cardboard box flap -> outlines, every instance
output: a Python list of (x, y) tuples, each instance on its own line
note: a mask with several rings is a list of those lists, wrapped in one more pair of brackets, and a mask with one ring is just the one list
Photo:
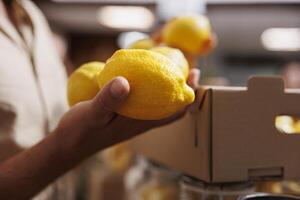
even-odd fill
[(249, 80), (248, 87), (217, 87), (205, 86), (198, 89), (195, 103), (185, 117), (174, 123), (153, 130), (136, 138), (133, 143), (136, 151), (141, 154), (172, 169), (174, 169), (208, 182), (217, 183), (246, 181), (250, 179), (259, 179), (272, 177), (290, 179), (300, 179), (300, 134), (286, 135), (277, 130), (275, 126), (275, 117), (281, 115), (300, 116), (300, 90), (290, 89), (284, 89), (283, 81), (278, 77), (254, 77)]
[[(210, 111), (211, 103), (207, 97), (206, 99), (207, 94), (211, 95), (211, 90), (204, 93), (197, 91), (198, 94), (195, 101), (190, 110), (184, 117), (176, 122), (169, 125), (152, 130), (147, 133), (137, 137), (132, 142), (135, 151), (154, 161), (155, 161), (172, 169), (177, 170), (194, 177), (202, 177), (206, 180), (210, 180), (210, 169), (209, 162), (201, 162), (202, 159), (206, 160), (210, 160), (210, 147), (209, 134), (206, 134), (209, 128), (210, 120)], [(202, 111), (199, 115), (198, 108), (200, 103), (204, 105)], [(201, 126), (198, 125), (198, 121), (202, 122)], [(198, 134), (200, 130), (202, 134)]]
[(278, 76), (269, 77), (265, 77), (261, 76), (262, 77), (253, 77), (248, 80), (248, 89), (249, 93), (254, 93), (251, 95), (256, 96), (258, 96), (262, 94), (269, 95), (269, 94), (273, 94), (277, 96), (284, 93), (284, 84), (282, 78)]
[(209, 88), (200, 87), (196, 92), (196, 97), (195, 102), (192, 107), (197, 109), (195, 110), (196, 109), (192, 109), (192, 111), (198, 111), (198, 112), (202, 109), (206, 98), (211, 94), (208, 94), (212, 92), (211, 90), (213, 89)]
[(202, 108), (204, 104), (205, 99), (208, 99), (208, 101), (211, 101), (211, 97), (208, 97), (210, 92), (218, 90), (225, 91), (242, 91), (248, 89), (245, 87), (237, 87), (219, 86), (212, 86), (206, 85), (204, 86), (200, 86), (196, 91), (196, 98), (194, 103), (192, 107), (192, 110), (195, 111), (195, 107), (197, 107), (197, 111), (201, 111)]
[(274, 176), (286, 178), (300, 178), (300, 154), (299, 150), (300, 144), (300, 135), (286, 135), (279, 132), (275, 127), (275, 117), (282, 114), (295, 115), (300, 114), (300, 93), (285, 93), (283, 81), (278, 77), (256, 77), (250, 79), (248, 85), (248, 90), (244, 91), (229, 91), (213, 90), (212, 99), (213, 102), (212, 107), (212, 147), (213, 145), (212, 154), (213, 159), (212, 168), (212, 182), (219, 182), (242, 181), (253, 178), (257, 175), (262, 177), (266, 176), (270, 177)]

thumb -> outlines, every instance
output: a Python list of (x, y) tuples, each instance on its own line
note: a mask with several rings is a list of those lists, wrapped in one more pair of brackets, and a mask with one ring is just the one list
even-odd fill
[(130, 87), (128, 82), (125, 78), (121, 77), (116, 77), (103, 87), (103, 88), (96, 96), (92, 101), (92, 116), (97, 118), (99, 119), (105, 124), (109, 122), (113, 116), (116, 110), (124, 101), (128, 95), (130, 90)]

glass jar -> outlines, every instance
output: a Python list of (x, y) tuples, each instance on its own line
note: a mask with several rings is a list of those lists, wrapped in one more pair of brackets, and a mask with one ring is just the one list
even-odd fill
[(298, 181), (289, 181), (286, 180), (282, 181), (261, 181), (256, 183), (256, 191), (259, 192), (277, 194), (286, 194), (291, 195), (300, 196), (300, 182)]
[[(118, 199), (122, 200), (124, 196), (125, 192), (123, 180), (124, 174), (120, 172), (114, 171), (106, 165), (103, 161), (101, 153), (100, 153), (94, 157), (92, 157), (90, 161), (86, 165), (85, 169), (86, 174), (84, 178), (85, 180), (85, 190), (80, 192), (81, 194), (81, 199), (97, 200), (114, 199)], [(112, 192), (117, 191), (119, 192)]]
[(281, 194), (283, 193), (283, 189), (282, 184), (280, 181), (272, 180), (267, 180), (269, 181), (263, 180), (265, 181), (257, 181), (256, 184), (256, 192), (269, 193), (277, 194)]
[(154, 164), (144, 159), (140, 158), (136, 165), (129, 170), (125, 178), (126, 188), (128, 192), (127, 199), (130, 200), (178, 200), (179, 196), (178, 173), (177, 173)]
[(256, 193), (254, 194), (248, 195), (239, 197), (237, 200), (300, 200), (300, 198), (296, 196), (292, 196), (280, 194), (276, 194), (260, 193)]
[(126, 194), (126, 199), (129, 200), (137, 199), (137, 191), (139, 187), (148, 181), (150, 173), (149, 170), (149, 165), (148, 161), (144, 158), (140, 156), (136, 156), (135, 162), (134, 162), (133, 166), (129, 168), (129, 169), (126, 173), (124, 179)]
[(124, 177), (128, 169), (132, 163), (133, 158), (133, 154), (130, 149), (127, 142), (123, 142), (104, 150), (100, 152), (90, 159), (85, 168), (86, 175), (85, 180), (86, 187), (85, 191), (80, 193), (84, 193), (85, 199), (95, 200), (110, 199), (116, 199), (120, 200), (124, 199), (125, 194)]
[(180, 182), (180, 194), (181, 200), (236, 200), (239, 196), (244, 195), (250, 194), (254, 192), (254, 183), (252, 182), (231, 183), (217, 184), (210, 184), (190, 177), (184, 176), (183, 176)]
[(300, 196), (300, 182), (298, 181), (283, 181), (281, 182), (282, 188), (282, 193), (291, 195)]

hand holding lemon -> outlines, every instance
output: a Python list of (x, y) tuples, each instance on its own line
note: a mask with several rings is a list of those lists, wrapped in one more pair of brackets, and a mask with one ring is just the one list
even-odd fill
[[(80, 154), (77, 159), (83, 158), (103, 149), (133, 137), (150, 129), (167, 124), (176, 120), (184, 115), (187, 105), (193, 102), (194, 98), (194, 92), (199, 80), (199, 70), (195, 69), (191, 69), (186, 82), (183, 74), (172, 60), (161, 54), (147, 50), (120, 50), (113, 55), (107, 62), (102, 70), (93, 70), (85, 65), (84, 69), (88, 69), (95, 74), (92, 76), (80, 68), (74, 72), (88, 77), (78, 79), (73, 77), (69, 79), (68, 88), (68, 94), (70, 102), (73, 106), (63, 117), (58, 126), (56, 132), (63, 135), (63, 138), (69, 138), (63, 141), (67, 149), (72, 149)], [(95, 84), (95, 76), (99, 89), (98, 94), (89, 100), (80, 101), (84, 98), (80, 95), (76, 97), (80, 90), (84, 90), (92, 92), (88, 96), (94, 94), (95, 90), (89, 90), (85, 88), (89, 85)], [(91, 82), (88, 84), (81, 84), (82, 80)], [(96, 63), (100, 69), (101, 63)], [(76, 98), (78, 102), (72, 101)]]
[[(99, 90), (100, 90), (113, 79), (120, 76), (125, 78), (129, 82), (130, 92), (127, 98), (123, 103), (116, 111), (119, 114), (130, 118), (146, 120), (157, 120), (166, 118), (177, 112), (193, 102), (195, 97), (193, 89), (186, 84), (185, 77), (187, 73), (187, 69), (185, 68), (185, 75), (177, 63), (168, 57), (160, 53), (153, 51), (137, 49), (130, 49), (126, 50), (118, 50), (106, 63), (104, 67), (99, 63), (98, 70), (91, 70), (95, 68), (90, 67), (90, 73), (95, 75), (90, 77), (85, 71), (90, 64), (85, 65), (80, 68), (70, 77), (68, 85), (68, 94), (70, 105), (74, 105), (74, 99), (81, 100), (85, 100), (96, 94), (95, 90), (88, 87), (96, 88), (94, 77), (97, 77)], [(83, 99), (81, 90), (88, 91)], [(168, 49), (170, 55), (173, 49)], [(73, 78), (76, 76), (80, 78)]]

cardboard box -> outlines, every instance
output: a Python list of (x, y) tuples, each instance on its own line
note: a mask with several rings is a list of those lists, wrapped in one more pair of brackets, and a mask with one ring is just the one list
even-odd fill
[(275, 117), (281, 115), (300, 116), (300, 90), (284, 89), (283, 81), (278, 77), (255, 77), (249, 80), (247, 88), (235, 87), (203, 87), (198, 90), (197, 98), (190, 112), (182, 119), (172, 124), (152, 130), (148, 133), (142, 135), (133, 140), (134, 149), (139, 153), (161, 164), (210, 183), (218, 183), (244, 181), (257, 179), (268, 178), (300, 179), (300, 134), (287, 135), (278, 131), (275, 126)]

